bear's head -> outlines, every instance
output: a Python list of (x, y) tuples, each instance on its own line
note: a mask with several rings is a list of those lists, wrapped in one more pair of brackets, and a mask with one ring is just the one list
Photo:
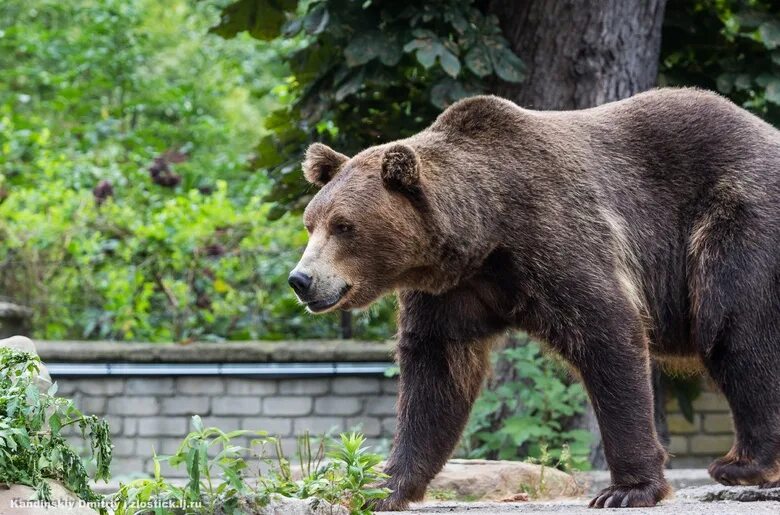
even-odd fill
[(351, 159), (320, 143), (309, 146), (303, 165), (305, 179), (321, 188), (308, 205), (304, 214), (304, 222), (309, 234), (309, 240), (303, 256), (289, 276), (289, 282), (300, 300), (312, 312), (366, 307), (380, 296), (411, 281), (425, 269), (430, 251), (430, 224), (426, 216), (426, 201), (420, 158), (412, 147), (403, 143), (393, 143), (369, 148)]

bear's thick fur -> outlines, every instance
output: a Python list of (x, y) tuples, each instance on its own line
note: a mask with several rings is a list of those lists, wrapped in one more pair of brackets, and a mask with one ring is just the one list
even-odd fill
[(309, 204), (304, 218), (311, 235), (305, 254), (290, 277), (299, 297), (312, 311), (364, 307), (386, 292), (397, 290), (400, 303), (398, 357), (401, 369), (397, 432), (387, 468), (393, 493), (378, 509), (399, 509), (422, 497), (427, 485), (453, 452), (488, 368), (489, 341), (516, 327), (548, 343), (575, 368), (587, 388), (599, 422), (613, 483), (593, 500), (592, 507), (653, 506), (671, 491), (662, 473), (667, 456), (655, 434), (649, 358), (697, 357), (728, 399), (734, 415), (737, 438), (731, 451), (709, 467), (712, 477), (725, 484), (780, 484), (780, 131), (715, 94), (691, 89), (659, 89), (592, 109), (569, 112), (535, 112), (496, 97), (482, 96), (460, 101), (442, 113), (433, 125), (411, 138), (370, 148), (350, 159), (318, 143), (309, 148), (304, 166), (306, 178), (323, 187)]

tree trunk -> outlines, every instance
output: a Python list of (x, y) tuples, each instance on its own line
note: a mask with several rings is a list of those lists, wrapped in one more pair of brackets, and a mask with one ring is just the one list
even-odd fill
[(662, 24), (665, 0), (492, 0), (490, 10), (498, 16), (504, 33), (514, 50), (527, 66), (527, 79), (519, 84), (501, 83), (494, 88), (495, 93), (513, 100), (522, 106), (535, 109), (581, 109), (624, 98), (655, 86), (659, 60)]
[[(582, 109), (625, 98), (655, 86), (659, 61), (662, 23), (666, 0), (491, 0), (488, 5), (490, 11), (498, 16), (503, 32), (517, 55), (521, 57), (527, 67), (527, 77), (521, 84), (498, 83), (492, 88), (494, 93), (514, 101), (523, 107), (541, 110)], [(595, 468), (606, 468), (600, 435), (592, 408), (588, 406), (588, 412), (576, 424), (588, 429), (593, 433), (591, 460)], [(663, 393), (655, 371), (656, 422), (659, 435), (668, 435), (663, 407)], [(497, 377), (496, 381), (512, 379)]]

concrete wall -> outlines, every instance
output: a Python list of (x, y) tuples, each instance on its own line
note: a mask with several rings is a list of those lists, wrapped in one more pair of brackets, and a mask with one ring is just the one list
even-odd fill
[[(295, 455), (295, 437), (308, 431), (314, 434), (360, 429), (372, 445), (386, 448), (394, 430), (395, 416), (396, 380), (382, 377), (329, 377), (298, 379), (260, 379), (232, 377), (120, 378), (85, 378), (54, 377), (59, 386), (59, 394), (73, 398), (80, 409), (87, 413), (105, 416), (111, 427), (114, 446), (113, 475), (118, 476), (144, 471), (151, 472), (153, 450), (160, 454), (172, 454), (189, 430), (192, 415), (201, 415), (205, 426), (215, 426), (225, 431), (238, 429), (263, 430), (281, 438), (286, 454)], [(172, 477), (183, 475), (183, 468), (178, 474), (166, 467), (166, 473)], [(238, 440), (243, 445), (248, 445), (248, 438)]]
[[(171, 454), (188, 430), (191, 416), (200, 414), (206, 425), (217, 426), (226, 431), (236, 429), (265, 430), (280, 437), (287, 454), (295, 454), (295, 434), (333, 432), (361, 428), (373, 446), (387, 450), (394, 429), (397, 382), (378, 373), (357, 375), (330, 373), (312, 377), (276, 377), (196, 376), (179, 375), (146, 377), (117, 375), (82, 377), (56, 375), (56, 364), (91, 363), (113, 363), (112, 370), (120, 370), (116, 363), (146, 363), (167, 364), (171, 367), (185, 363), (320, 363), (390, 362), (392, 344), (334, 341), (310, 342), (193, 344), (188, 346), (73, 342), (38, 342), (38, 351), (59, 384), (60, 394), (72, 397), (84, 412), (106, 416), (111, 426), (114, 440), (114, 474), (118, 476), (151, 471), (152, 449), (159, 454)], [(731, 448), (733, 432), (728, 408), (722, 396), (707, 389), (694, 403), (695, 414), (693, 424), (684, 420), (676, 401), (668, 402), (667, 409), (671, 438), (672, 468), (702, 467)]]
[(734, 433), (731, 414), (727, 403), (722, 394), (716, 392), (712, 387), (708, 386), (693, 403), (694, 413), (693, 422), (688, 422), (682, 414), (676, 400), (667, 403), (667, 421), (671, 436), (669, 450), (672, 455), (671, 466), (675, 468), (691, 468), (706, 467), (712, 460), (725, 454), (732, 446)]

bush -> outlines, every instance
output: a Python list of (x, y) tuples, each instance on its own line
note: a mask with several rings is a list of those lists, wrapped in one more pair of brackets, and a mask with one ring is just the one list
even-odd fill
[(93, 480), (110, 479), (111, 441), (107, 421), (82, 414), (71, 400), (55, 397), (56, 384), (43, 393), (35, 382), (41, 360), (36, 356), (0, 346), (0, 411), (3, 415), (0, 419), (0, 484), (24, 484), (35, 489), (35, 499), (51, 501), (51, 491), (46, 479), (59, 480), (84, 501), (96, 501), (102, 498), (89, 487), (90, 478), (80, 456), (61, 434), (62, 429), (71, 425), (77, 425), (92, 452), (96, 465)]
[[(0, 9), (0, 178), (0, 291), (35, 309), (34, 336), (41, 338), (104, 339), (158, 341), (332, 337), (339, 335), (339, 316), (314, 318), (305, 314), (285, 282), (307, 239), (299, 219), (286, 217), (270, 226), (267, 221), (269, 207), (260, 201), (269, 188), (268, 178), (252, 170), (255, 142), (265, 134), (261, 121), (279, 102), (271, 91), (288, 73), (278, 57), (297, 45), (294, 40), (264, 45), (244, 36), (228, 41), (205, 33), (219, 16), (213, 3), (94, 0), (68, 2), (8, 0)], [(359, 320), (355, 334), (364, 338), (387, 338), (393, 331), (392, 305), (387, 302)]]
[[(300, 478), (296, 479), (278, 441), (264, 432), (238, 431), (226, 433), (217, 428), (204, 428), (199, 417), (195, 416), (193, 420), (194, 431), (186, 437), (174, 455), (166, 457), (155, 457), (155, 476), (150, 479), (138, 479), (122, 486), (111, 500), (116, 507), (116, 515), (135, 514), (141, 505), (180, 506), (188, 512), (209, 514), (218, 513), (233, 514), (250, 512), (269, 503), (275, 495), (300, 499), (311, 499), (313, 503), (322, 501), (347, 507), (352, 514), (366, 514), (371, 512), (363, 506), (370, 500), (386, 498), (390, 490), (371, 485), (386, 477), (374, 469), (381, 459), (379, 455), (370, 453), (363, 447), (364, 437), (356, 433), (340, 435), (340, 442), (326, 444), (324, 436), (316, 450), (312, 451), (312, 439), (307, 434), (299, 438)], [(188, 480), (184, 487), (176, 486), (162, 477), (160, 464), (163, 460), (175, 467), (186, 465)], [(258, 453), (259, 460), (270, 468), (269, 472), (250, 471), (244, 456), (251, 451)], [(252, 437), (250, 449), (235, 444), (235, 438)], [(174, 510), (158, 508), (155, 513), (166, 515)], [(330, 451), (326, 453), (325, 446), (330, 446)], [(255, 473), (255, 481), (249, 482)]]
[(581, 383), (569, 381), (560, 362), (543, 354), (538, 344), (525, 337), (522, 344), (496, 352), (493, 357), (513, 369), (515, 379), (502, 382), (491, 389), (486, 389), (476, 402), (461, 445), (467, 456), (473, 458), (508, 459), (527, 459), (568, 469), (572, 468), (581, 469), (587, 467), (591, 434), (585, 429), (572, 429), (570, 423), (574, 417), (583, 413), (586, 405), (586, 395)]

